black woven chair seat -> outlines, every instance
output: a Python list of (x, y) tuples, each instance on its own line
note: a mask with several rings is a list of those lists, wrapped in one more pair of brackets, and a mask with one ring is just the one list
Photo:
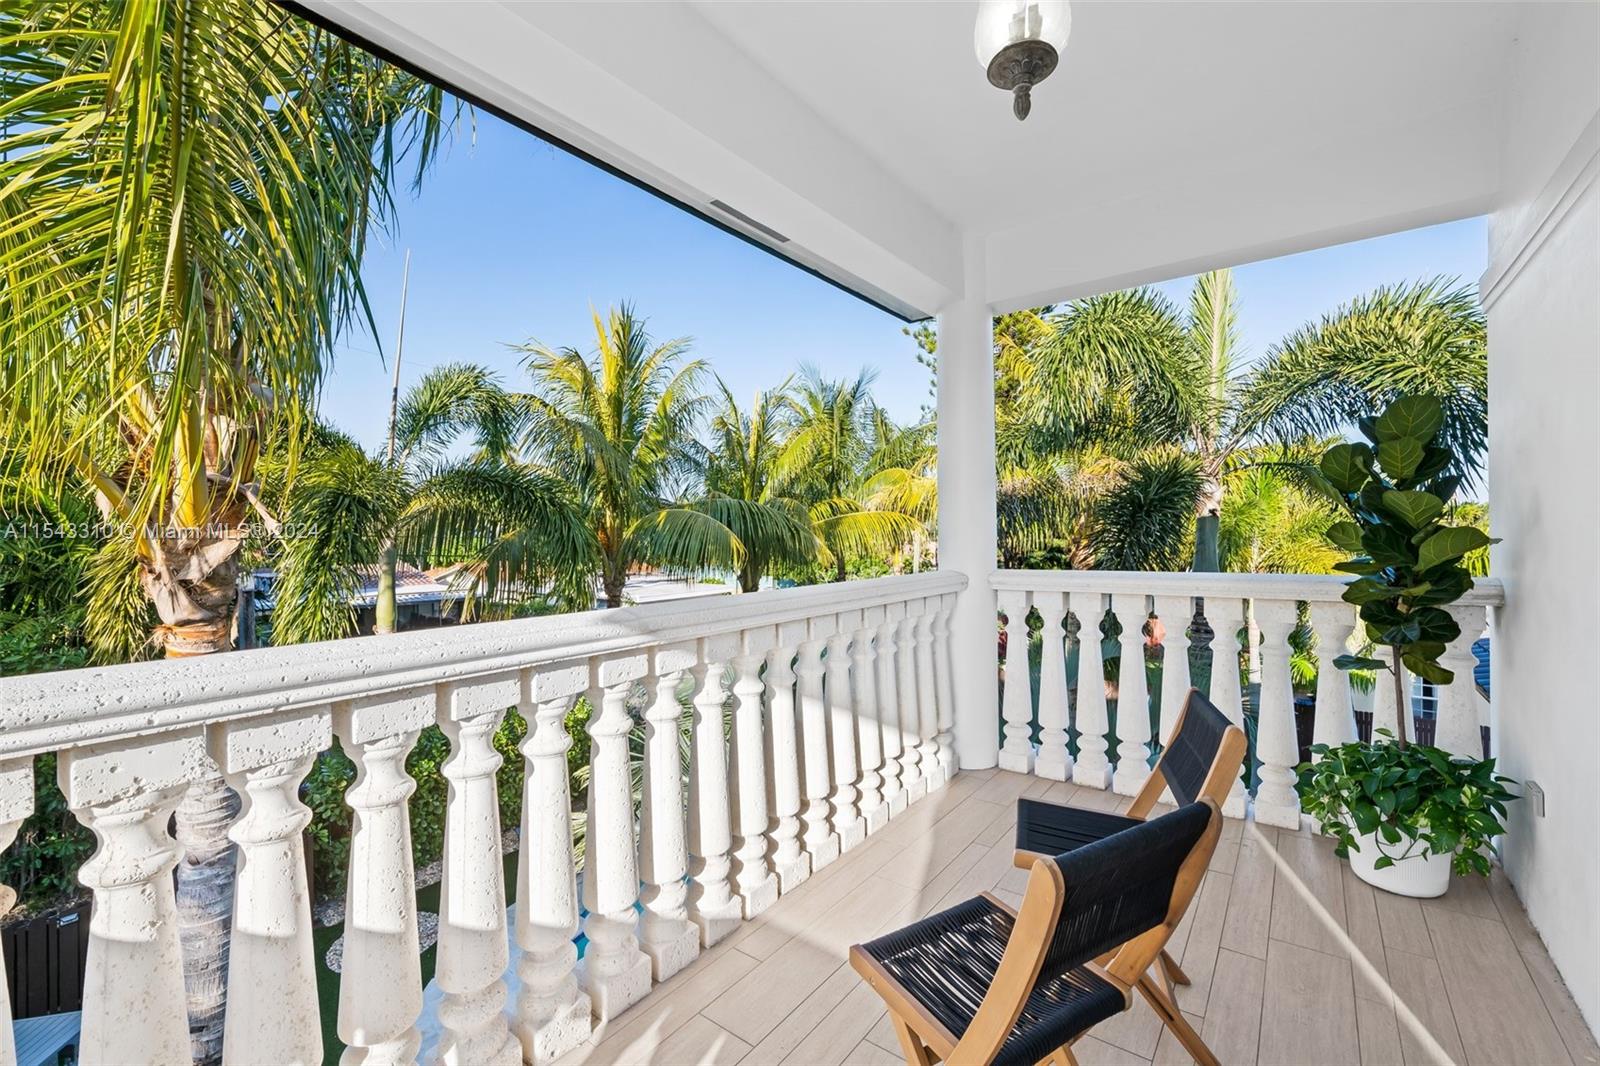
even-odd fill
[(1018, 816), (1016, 832), (1016, 850), (1041, 855), (1057, 855), (1070, 852), (1142, 823), (1138, 820), (1121, 815), (1024, 798), (1018, 800)]
[[(1013, 915), (980, 896), (861, 946), (959, 1041), (972, 1021), (996, 973), (1014, 923)], [(994, 1062), (1000, 1065), (1034, 1063), (1094, 1025), (1121, 1012), (1126, 1006), (1122, 992), (1083, 966), (1051, 974), (1041, 972), (1017, 1022)]]

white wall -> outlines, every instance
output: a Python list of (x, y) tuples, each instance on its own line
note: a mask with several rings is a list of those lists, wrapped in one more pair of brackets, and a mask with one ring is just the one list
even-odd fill
[(1600, 602), (1600, 262), (1600, 72), (1600, 7), (1537, 5), (1519, 29), (1503, 147), (1503, 202), (1490, 218), (1491, 259), (1482, 287), (1489, 323), (1491, 520), (1494, 534), (1493, 572), (1507, 583), (1507, 601), (1495, 632), (1493, 690), (1501, 770), (1515, 779), (1538, 781), (1548, 797), (1543, 819), (1526, 803), (1515, 804), (1503, 855), (1507, 872), (1592, 1030), (1600, 1026), (1600, 796), (1596, 786), (1600, 733), (1600, 695), (1594, 667), (1592, 629)]

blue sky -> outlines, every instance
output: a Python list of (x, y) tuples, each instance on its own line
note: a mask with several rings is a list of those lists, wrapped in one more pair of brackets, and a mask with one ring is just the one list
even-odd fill
[[(831, 377), (853, 376), (863, 365), (878, 369), (877, 397), (897, 419), (911, 421), (928, 398), (929, 380), (899, 320), (645, 192), (487, 114), (477, 114), (475, 135), (460, 136), (415, 194), (402, 190), (394, 227), (370, 246), (364, 272), (386, 358), (393, 354), (404, 252), (413, 252), (401, 385), (442, 363), (466, 360), (495, 368), (512, 388), (527, 385), (517, 354), (506, 347), (535, 338), (548, 344), (592, 348), (590, 310), (625, 300), (634, 303), (658, 338), (691, 336), (693, 354), (708, 361), (743, 401), (809, 362)], [(1257, 357), (1284, 334), (1378, 284), (1443, 274), (1474, 283), (1486, 264), (1485, 221), (1475, 219), (1239, 267), (1235, 273), (1247, 357)], [(372, 339), (361, 331), (343, 344), (323, 393), (322, 414), (370, 448), (384, 440), (389, 374)], [(1180, 303), (1186, 302), (1190, 279), (1180, 278), (1159, 286)]]

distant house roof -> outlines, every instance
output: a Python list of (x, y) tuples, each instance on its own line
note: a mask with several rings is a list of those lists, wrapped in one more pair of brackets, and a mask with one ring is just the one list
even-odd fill
[[(454, 602), (466, 599), (471, 584), (460, 581), (458, 573), (444, 573), (457, 568), (442, 568), (438, 578), (405, 563), (398, 563), (396, 570), (396, 605)], [(373, 607), (376, 603), (380, 568), (376, 564), (357, 566), (356, 571), (360, 583), (349, 604), (356, 607)], [(264, 569), (253, 574), (256, 591), (256, 609), (265, 613), (274, 607), (278, 575), (276, 571)]]
[[(438, 580), (427, 572), (404, 563), (398, 563), (396, 568), (395, 593), (397, 605), (463, 600), (467, 591), (454, 589), (450, 583)], [(356, 570), (361, 583), (351, 602), (352, 606), (367, 607), (376, 605), (380, 568), (377, 564), (357, 566)]]

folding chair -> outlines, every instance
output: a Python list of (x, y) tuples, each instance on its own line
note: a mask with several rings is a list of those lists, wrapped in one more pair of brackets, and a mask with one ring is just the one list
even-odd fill
[(1190, 690), (1168, 743), (1125, 816), (1029, 799), (1019, 799), (1014, 862), (1018, 868), (1030, 868), (1036, 859), (1069, 851), (1144, 821), (1168, 788), (1180, 807), (1208, 797), (1220, 808), (1240, 771), (1247, 747), (1245, 734), (1194, 688)]
[(1070, 1045), (1095, 1025), (1131, 1007), (1134, 988), (1144, 996), (1200, 1066), (1216, 1066), (1217, 1061), (1174, 1003), (1170, 987), (1149, 972), (1196, 892), (1219, 837), (1221, 818), (1215, 802), (1203, 800), (1061, 855), (1034, 862), (1021, 908), (1015, 912), (991, 895), (978, 897), (850, 950), (851, 964), (884, 999), (909, 1064), (1075, 1064)]
[[(1239, 774), (1247, 749), (1246, 735), (1196, 689), (1191, 688), (1166, 747), (1125, 815), (1109, 813), (1031, 799), (1019, 799), (1014, 865), (1027, 869), (1039, 858), (1072, 850), (1143, 822), (1168, 788), (1180, 806), (1207, 798), (1220, 808)], [(1191, 982), (1177, 962), (1163, 950), (1159, 959), (1168, 982), (1187, 985)]]

